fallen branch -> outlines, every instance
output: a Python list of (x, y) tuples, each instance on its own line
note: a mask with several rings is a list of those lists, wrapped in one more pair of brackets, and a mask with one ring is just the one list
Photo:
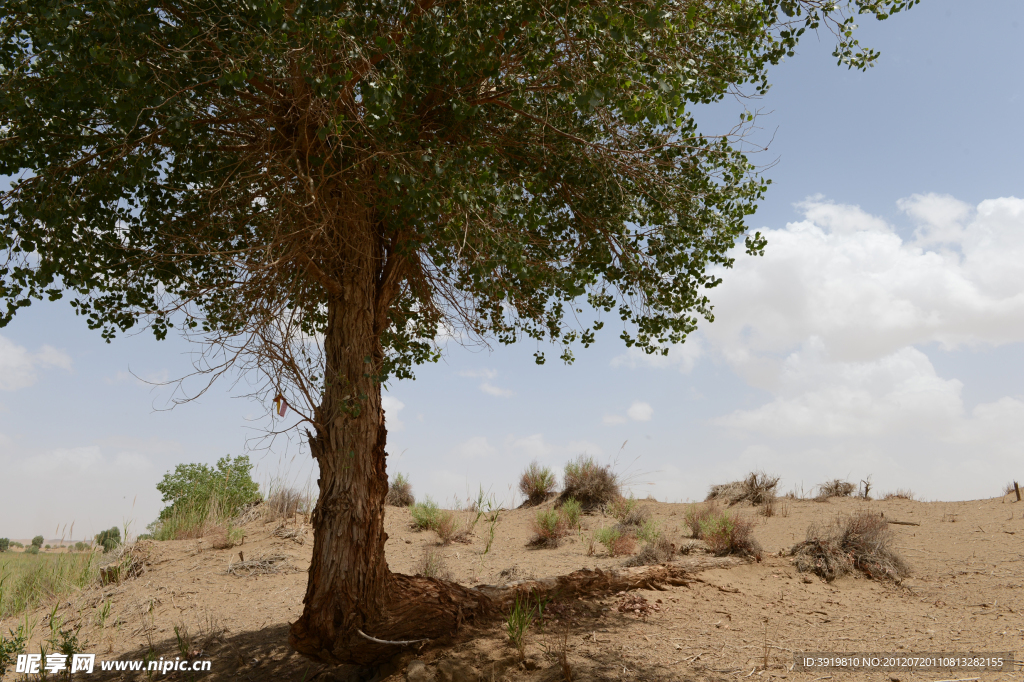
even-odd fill
[(886, 519), (888, 524), (902, 525), (913, 526), (919, 526), (922, 525), (918, 522), (914, 522), (894, 520)]

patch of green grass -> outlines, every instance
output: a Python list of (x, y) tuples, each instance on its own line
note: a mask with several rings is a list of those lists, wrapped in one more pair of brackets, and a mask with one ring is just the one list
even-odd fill
[(521, 659), (525, 659), (525, 641), (527, 632), (536, 615), (534, 608), (530, 606), (530, 597), (521, 598), (517, 595), (515, 603), (506, 620), (506, 628), (510, 642), (518, 651)]
[(656, 543), (661, 536), (661, 530), (659, 524), (654, 519), (649, 519), (642, 524), (635, 532), (636, 539), (646, 543)]
[(582, 514), (582, 504), (572, 496), (563, 501), (559, 509), (560, 512), (564, 517), (569, 527), (578, 530), (580, 529), (581, 518)]
[(81, 588), (98, 578), (99, 554), (94, 552), (70, 552), (34, 554), (23, 552), (19, 553), (5, 553), (0, 562), (0, 618), (18, 614), (29, 608), (33, 608), (46, 599), (59, 596)]

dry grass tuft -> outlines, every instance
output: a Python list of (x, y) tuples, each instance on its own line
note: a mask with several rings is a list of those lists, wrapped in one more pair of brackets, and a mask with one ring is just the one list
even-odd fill
[(771, 498), (766, 501), (760, 510), (760, 514), (767, 518), (775, 516), (788, 517), (791, 511), (790, 502), (791, 498), (785, 496), (780, 498)]
[(632, 494), (627, 498), (619, 495), (606, 505), (605, 512), (614, 518), (623, 526), (641, 527), (650, 520), (651, 515), (650, 508), (645, 505), (641, 505)]
[(454, 542), (466, 543), (469, 542), (470, 529), (467, 526), (460, 524), (454, 512), (446, 510), (442, 510), (439, 514), (433, 529), (437, 533), (441, 545), (447, 546)]
[(635, 537), (630, 534), (622, 534), (612, 538), (609, 544), (609, 552), (613, 557), (630, 555), (636, 552), (637, 542)]
[(555, 475), (549, 467), (542, 467), (534, 460), (521, 475), (519, 489), (527, 498), (526, 505), (535, 506), (543, 503), (553, 494), (556, 487)]
[(451, 573), (447, 565), (443, 552), (436, 548), (427, 547), (424, 552), (417, 575), (442, 580), (451, 580)]
[(250, 577), (256, 575), (263, 575), (277, 573), (284, 567), (288, 560), (285, 555), (260, 555), (252, 559), (244, 560), (243, 556), (240, 552), (240, 561), (230, 564), (225, 572), (238, 577)]
[(594, 458), (582, 454), (577, 459), (566, 464), (564, 474), (564, 489), (561, 496), (562, 501), (571, 497), (582, 503), (583, 509), (590, 510), (602, 507), (621, 495), (618, 477), (611, 470), (610, 466), (600, 466)]
[(792, 548), (791, 554), (795, 556), (798, 571), (812, 572), (830, 581), (859, 569), (873, 579), (897, 581), (911, 573), (908, 564), (892, 547), (894, 535), (883, 517), (865, 512), (861, 512), (845, 519), (839, 517), (826, 527), (814, 525), (808, 528), (806, 539)]
[(887, 500), (899, 499), (912, 500), (916, 499), (915, 495), (912, 491), (905, 489), (898, 489), (894, 492), (885, 493), (882, 499)]
[(412, 492), (412, 488), (411, 484), (404, 474), (398, 473), (390, 483), (388, 491), (385, 498), (385, 504), (390, 506), (405, 507), (415, 504), (415, 498)]
[(821, 500), (836, 497), (849, 497), (857, 490), (857, 486), (851, 482), (840, 479), (834, 479), (818, 485), (818, 494), (815, 498)]
[(776, 495), (775, 491), (780, 479), (776, 476), (770, 476), (762, 471), (750, 473), (745, 479), (725, 484), (712, 485), (705, 501), (722, 500), (731, 506), (744, 501), (748, 501), (755, 506), (765, 504), (770, 500), (774, 500)]
[(625, 565), (629, 567), (636, 566), (652, 565), (664, 563), (672, 560), (676, 552), (676, 546), (665, 538), (660, 538), (654, 542), (650, 542), (645, 544), (637, 555), (626, 561)]

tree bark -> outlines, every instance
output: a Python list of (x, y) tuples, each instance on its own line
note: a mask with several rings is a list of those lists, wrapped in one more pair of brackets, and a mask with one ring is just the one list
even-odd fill
[(382, 640), (438, 639), (457, 632), (463, 623), (493, 609), (489, 597), (455, 584), (425, 578), (390, 574), (385, 558), (384, 503), (387, 490), (386, 435), (379, 374), (384, 356), (380, 342), (389, 303), (388, 276), (395, 268), (378, 238), (358, 239), (355, 229), (338, 240), (345, 241), (338, 292), (328, 299), (328, 323), (324, 341), (325, 383), (323, 399), (316, 413), (316, 434), (309, 439), (310, 448), (319, 465), (319, 499), (313, 513), (314, 543), (303, 613), (291, 628), (289, 641), (298, 652), (328, 663), (370, 665), (383, 662), (401, 651), (399, 646), (375, 643), (360, 633)]

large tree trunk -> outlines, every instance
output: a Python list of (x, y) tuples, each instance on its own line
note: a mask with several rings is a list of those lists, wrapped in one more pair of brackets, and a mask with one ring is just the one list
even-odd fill
[(385, 558), (384, 503), (387, 489), (386, 436), (379, 378), (383, 356), (379, 338), (382, 330), (381, 302), (385, 255), (382, 249), (352, 249), (343, 272), (341, 286), (329, 300), (325, 342), (325, 392), (316, 416), (317, 432), (309, 441), (312, 453), (319, 465), (319, 499), (313, 514), (314, 544), (303, 614), (291, 627), (290, 644), (301, 653), (326, 662), (368, 665), (384, 661), (400, 651), (400, 646), (373, 642), (367, 636), (382, 640), (437, 639), (456, 632), (463, 622), (492, 609), (489, 597), (459, 586), (430, 579), (390, 574)]

